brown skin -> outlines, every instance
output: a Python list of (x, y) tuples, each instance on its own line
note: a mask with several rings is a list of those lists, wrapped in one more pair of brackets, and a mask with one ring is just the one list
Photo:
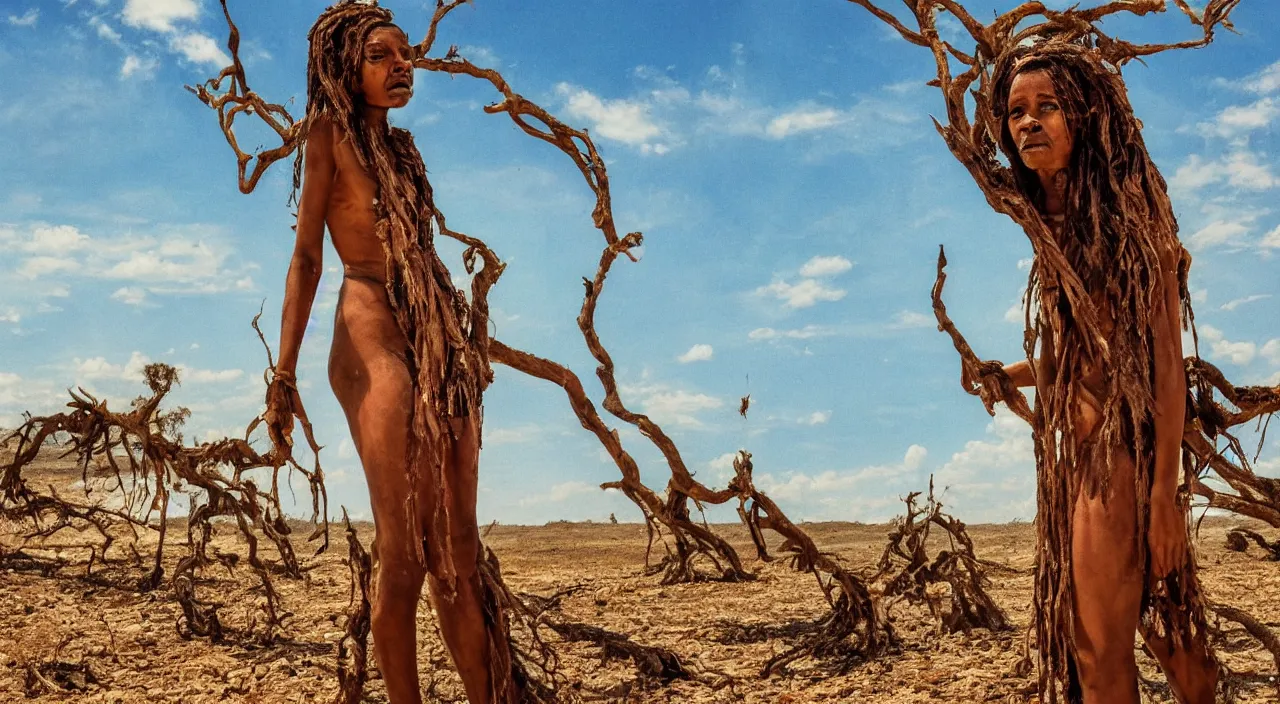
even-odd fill
[[(451, 603), (442, 600), (435, 568), (441, 558), (429, 549), (425, 569), (415, 557), (415, 545), (423, 536), (411, 535), (402, 509), (411, 489), (406, 461), (415, 388), (407, 362), (408, 344), (394, 317), (386, 289), (386, 256), (374, 232), (376, 184), (361, 167), (350, 144), (342, 142), (333, 124), (322, 117), (312, 125), (307, 142), (295, 248), (286, 281), (278, 373), (291, 378), (321, 273), (323, 238), (326, 224), (344, 269), (329, 362), (329, 382), (344, 411), (367, 481), (376, 529), (373, 551), (378, 564), (371, 618), (376, 658), (391, 704), (421, 704), (417, 670), (416, 613), (424, 577), (428, 581), (442, 633), (472, 703), (490, 703), (488, 635), (483, 619), (478, 561), (480, 550), (476, 515), (478, 444), (476, 429), (465, 419), (451, 419), (456, 440), (444, 474), (452, 489), (450, 511), (453, 560), (458, 575), (457, 595)], [(370, 32), (363, 53), (361, 94), (367, 119), (386, 122), (388, 109), (405, 106), (412, 96), (413, 73), (408, 38), (396, 27), (379, 27)], [(435, 476), (424, 468), (419, 473), (421, 506), (436, 506)], [(434, 525), (425, 514), (421, 525)]]
[[(1110, 497), (1081, 495), (1074, 509), (1072, 558), (1076, 606), (1076, 655), (1085, 704), (1139, 704), (1133, 636), (1139, 625), (1141, 602), (1146, 579), (1137, 544), (1136, 465), (1127, 447), (1113, 448)], [(1150, 521), (1146, 538), (1153, 582), (1178, 569), (1187, 557), (1185, 518), (1176, 501), (1185, 408), (1186, 382), (1182, 361), (1176, 254), (1172, 249), (1161, 253), (1162, 293), (1153, 340), (1155, 373), (1155, 452)], [(1063, 215), (1063, 175), (1071, 162), (1073, 138), (1048, 73), (1032, 70), (1014, 77), (1007, 107), (1008, 125), (1024, 164), (1039, 176), (1045, 195), (1041, 211), (1050, 216)], [(1142, 634), (1166, 673), (1176, 698), (1185, 704), (1212, 704), (1218, 673), (1202, 647), (1181, 647), (1155, 633)], [(1078, 407), (1077, 437), (1086, 439), (1099, 424), (1101, 407), (1093, 392), (1101, 387), (1101, 371), (1093, 368), (1078, 383), (1082, 401)], [(1026, 359), (1004, 369), (1018, 386), (1037, 386), (1037, 380), (1052, 377), (1051, 359), (1047, 355), (1036, 362), (1035, 371)], [(1113, 314), (1101, 305), (1104, 333), (1114, 327)], [(1051, 334), (1042, 339), (1049, 350), (1055, 343)], [(1099, 293), (1094, 302), (1106, 303)]]

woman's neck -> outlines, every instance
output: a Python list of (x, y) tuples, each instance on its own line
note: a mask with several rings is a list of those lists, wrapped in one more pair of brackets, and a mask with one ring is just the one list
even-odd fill
[(374, 127), (385, 128), (388, 126), (388, 112), (387, 108), (366, 105), (361, 108), (365, 122), (369, 125)]
[(1046, 215), (1055, 216), (1063, 215), (1065, 211), (1065, 197), (1066, 175), (1064, 170), (1049, 174), (1039, 173), (1043, 196), (1041, 205)]

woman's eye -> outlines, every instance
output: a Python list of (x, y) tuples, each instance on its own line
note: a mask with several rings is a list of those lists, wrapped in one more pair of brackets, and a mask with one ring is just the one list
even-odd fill
[(1020, 118), (1023, 112), (1021, 108), (1015, 108), (1009, 111), (1009, 116), (1012, 118)]
[(1056, 103), (1052, 102), (1046, 102), (1042, 103), (1040, 107), (1042, 111), (1055, 111), (1059, 109), (1059, 107)]

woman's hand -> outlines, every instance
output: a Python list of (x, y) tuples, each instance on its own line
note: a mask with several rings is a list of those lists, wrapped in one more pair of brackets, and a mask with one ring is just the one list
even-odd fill
[(292, 372), (273, 371), (273, 377), (266, 392), (266, 409), (262, 417), (266, 424), (268, 434), (279, 460), (292, 459), (292, 440), (293, 420), (302, 408), (296, 385), (296, 381)]
[(1176, 496), (1160, 491), (1153, 491), (1150, 506), (1150, 517), (1147, 535), (1148, 550), (1152, 579), (1163, 579), (1182, 567), (1187, 554), (1187, 531), (1185, 514), (1180, 508)]

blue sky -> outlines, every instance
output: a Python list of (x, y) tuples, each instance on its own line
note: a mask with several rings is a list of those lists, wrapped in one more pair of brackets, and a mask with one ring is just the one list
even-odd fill
[[(1033, 517), (1034, 467), (1028, 427), (1004, 412), (993, 419), (958, 388), (958, 356), (932, 324), (929, 299), (938, 244), (946, 244), (951, 262), (946, 302), (979, 355), (1011, 361), (1021, 356), (1020, 295), (1030, 248), (1020, 230), (992, 211), (933, 130), (928, 115), (941, 112), (926, 51), (904, 43), (857, 6), (839, 0), (715, 3), (478, 0), (447, 18), (437, 43), (501, 71), (516, 90), (593, 134), (608, 162), (619, 229), (646, 233), (642, 261), (616, 265), (598, 312), (598, 329), (617, 364), (624, 402), (663, 423), (701, 479), (719, 485), (729, 476), (728, 454), (744, 446), (754, 453), (758, 481), (795, 519), (883, 520), (897, 513), (900, 497), (936, 476), (954, 513), (971, 522)], [(123, 405), (142, 390), (137, 373), (146, 361), (164, 360), (185, 370), (173, 401), (193, 409), (186, 436), (194, 440), (239, 433), (261, 408), (264, 354), (248, 323), (265, 298), (264, 328), (274, 346), (291, 241), (288, 166), (277, 164), (249, 197), (236, 189), (234, 160), (211, 112), (183, 89), (225, 66), (225, 26), (213, 0), (8, 0), (0, 15), (0, 274), (0, 426), (13, 427), (23, 411), (55, 412), (74, 383)], [(1280, 4), (1254, 1), (1235, 12), (1238, 35), (1223, 32), (1211, 48), (1154, 57), (1125, 71), (1148, 146), (1169, 182), (1185, 240), (1195, 257), (1192, 279), (1204, 355), (1241, 383), (1280, 383), (1280, 212), (1273, 206), (1280, 183), (1280, 43), (1266, 33), (1280, 21)], [(491, 297), (497, 336), (512, 345), (571, 365), (598, 403), (601, 391), (575, 323), (583, 276), (593, 274), (602, 241), (590, 225), (591, 196), (567, 157), (479, 109), (495, 95), (477, 81), (420, 73), (415, 99), (392, 120), (414, 132), (450, 226), (485, 239), (510, 265)], [(487, 398), (479, 518), (514, 523), (640, 516), (624, 497), (595, 488), (618, 474), (595, 440), (578, 426), (559, 388), (500, 367)], [(363, 478), (325, 372), (340, 263), (328, 247), (323, 281), (301, 356), (298, 378), (324, 450), (331, 501), (368, 515)], [(252, 88), (302, 112), (307, 30), (327, 1), (231, 2)], [(1175, 14), (1109, 25), (1128, 38), (1189, 37), (1187, 22)], [(611, 419), (655, 490), (665, 485), (666, 467), (641, 437)], [(420, 2), (387, 3), (413, 38), (424, 34), (430, 10)], [(270, 144), (270, 133), (245, 127), (241, 145)], [(441, 244), (447, 263), (461, 276), (457, 247)], [(752, 395), (750, 419), (737, 417), (737, 398)], [(1012, 3), (974, 2), (977, 17)], [(1262, 470), (1280, 474), (1274, 443)]]

